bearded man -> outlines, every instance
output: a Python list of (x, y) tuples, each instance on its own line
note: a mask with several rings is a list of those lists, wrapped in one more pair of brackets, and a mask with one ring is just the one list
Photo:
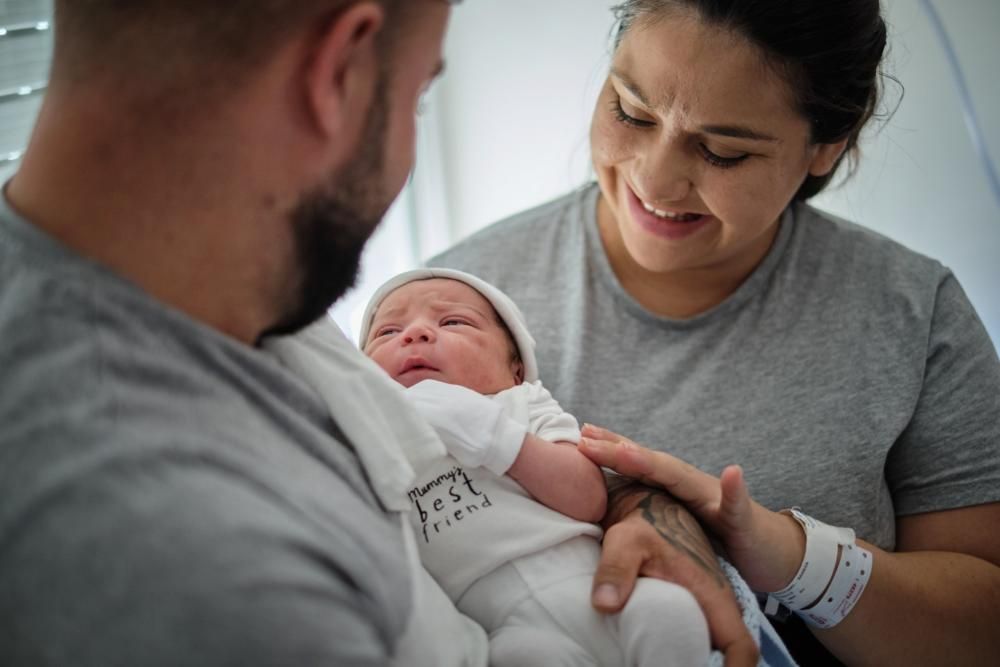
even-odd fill
[(207, 665), (485, 665), (485, 637), (415, 571), (396, 513), (387, 508), (358, 455), (359, 449), (312, 389), (260, 348), (264, 336), (294, 333), (319, 318), (353, 282), (363, 245), (400, 189), (413, 164), (414, 118), (418, 98), (441, 69), (441, 45), (451, 7), (443, 0), (55, 0), (55, 50), (50, 85), (20, 170), (4, 188), (0, 208), (0, 663), (8, 666)]

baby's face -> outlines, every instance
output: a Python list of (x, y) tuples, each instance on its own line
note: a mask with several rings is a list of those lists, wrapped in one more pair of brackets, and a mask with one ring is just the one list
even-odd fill
[(409, 387), (426, 378), (463, 386), (484, 394), (492, 394), (519, 384), (522, 371), (520, 362), (512, 359), (510, 338), (501, 325), (490, 302), (473, 288), (461, 282), (448, 279), (430, 279), (411, 282), (390, 293), (378, 307), (363, 351), (401, 384)]

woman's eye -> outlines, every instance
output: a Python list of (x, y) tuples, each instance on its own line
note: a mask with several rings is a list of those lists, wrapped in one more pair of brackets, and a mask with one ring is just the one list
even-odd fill
[(750, 154), (744, 154), (732, 157), (727, 157), (716, 154), (703, 144), (699, 144), (699, 149), (703, 157), (706, 161), (714, 166), (722, 168), (727, 168), (734, 167), (748, 158)]
[(616, 96), (612, 102), (611, 107), (612, 112), (618, 121), (633, 127), (645, 128), (653, 126), (654, 122), (639, 119), (627, 113), (623, 108), (620, 97)]
[[(721, 168), (731, 168), (746, 160), (750, 155), (746, 154), (730, 157), (720, 155), (712, 151), (704, 144), (699, 144), (698, 148), (703, 158), (713, 166)], [(638, 128), (648, 128), (654, 126), (656, 122), (639, 119), (629, 114), (624, 108), (620, 96), (615, 96), (611, 105), (611, 110), (618, 121), (630, 126)]]

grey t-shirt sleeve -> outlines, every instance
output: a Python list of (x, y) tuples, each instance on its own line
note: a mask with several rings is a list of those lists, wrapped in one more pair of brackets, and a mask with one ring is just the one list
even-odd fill
[(956, 279), (948, 272), (939, 286), (927, 344), (927, 356), (921, 393), (909, 424), (889, 452), (886, 464), (886, 478), (893, 496), (897, 515), (908, 515), (974, 504), (978, 498), (991, 497), (999, 501), (1000, 477), (1000, 362), (988, 334)]
[(115, 469), (87, 476), (83, 482), (68, 485), (26, 517), (6, 538), (0, 557), (0, 595), (5, 609), (19, 609), (17, 616), (0, 624), (0, 663), (9, 667), (47, 664), (81, 667), (145, 666), (199, 666), (286, 667), (294, 665), (357, 667), (388, 664), (396, 637), (365, 587), (369, 585), (361, 566), (350, 557), (336, 563), (319, 543), (323, 531), (296, 516), (293, 508), (244, 479), (220, 469), (186, 463), (149, 466), (122, 466), (119, 460)]

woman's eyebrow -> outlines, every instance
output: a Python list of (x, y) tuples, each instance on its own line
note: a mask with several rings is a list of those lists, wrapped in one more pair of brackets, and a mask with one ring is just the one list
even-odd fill
[[(698, 127), (702, 133), (756, 141), (779, 142), (777, 138), (746, 126), (736, 125), (721, 125), (711, 124)], [(612, 68), (611, 73), (618, 81), (624, 87), (646, 107), (652, 109), (654, 107), (638, 87), (622, 73)]]
[(701, 132), (708, 134), (714, 134), (724, 136), (758, 141), (775, 142), (780, 142), (778, 138), (762, 133), (745, 126), (713, 125), (704, 125), (699, 128)]
[(652, 108), (653, 106), (645, 96), (636, 84), (633, 83), (627, 76), (613, 68), (610, 71), (611, 75), (618, 80), (621, 85), (623, 86), (646, 107)]

